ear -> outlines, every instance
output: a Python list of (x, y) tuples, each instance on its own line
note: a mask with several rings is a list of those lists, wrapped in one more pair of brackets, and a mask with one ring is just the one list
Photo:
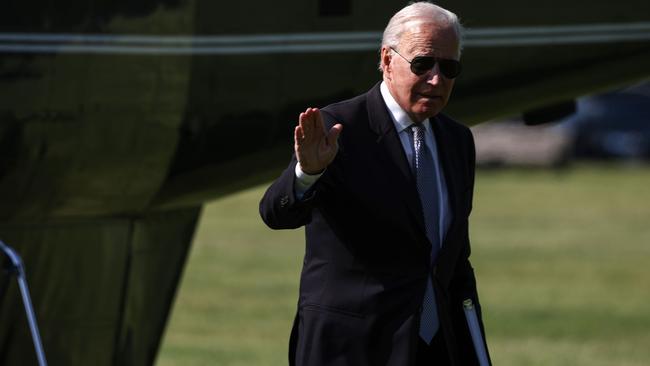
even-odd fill
[(381, 51), (381, 65), (383, 72), (385, 76), (389, 76), (392, 70), (391, 62), (392, 60), (392, 53), (390, 48), (386, 46), (382, 46)]

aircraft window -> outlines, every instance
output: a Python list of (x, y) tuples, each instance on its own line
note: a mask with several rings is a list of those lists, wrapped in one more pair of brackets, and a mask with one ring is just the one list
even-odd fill
[(319, 0), (319, 16), (345, 16), (350, 15), (351, 9), (351, 0)]

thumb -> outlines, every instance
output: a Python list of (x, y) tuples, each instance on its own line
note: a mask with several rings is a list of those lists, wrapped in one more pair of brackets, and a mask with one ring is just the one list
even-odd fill
[(328, 133), (327, 138), (327, 143), (330, 145), (335, 144), (343, 128), (342, 124), (337, 124), (332, 127)]

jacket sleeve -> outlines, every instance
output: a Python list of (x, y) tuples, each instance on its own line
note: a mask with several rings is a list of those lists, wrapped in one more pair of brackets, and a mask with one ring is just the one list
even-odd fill
[[(481, 329), (486, 350), (487, 352), (487, 346), (484, 327), (481, 314), (481, 309), (474, 272), (469, 259), (471, 253), (469, 235), (469, 228), (467, 224), (464, 230), (464, 240), (459, 258), (450, 286), (450, 290), (452, 311), (452, 315), (458, 343), (461, 348), (461, 356), (467, 358), (460, 361), (462, 365), (473, 365), (478, 364), (471, 337), (464, 312), (463, 303), (466, 299), (471, 299), (474, 304)], [(468, 195), (466, 215), (468, 219), (472, 209), (475, 169), (475, 150), (473, 138), (468, 128), (466, 138), (464, 139), (467, 143), (466, 151), (467, 161), (467, 172), (468, 186), (466, 194)]]
[[(260, 202), (259, 209), (262, 220), (272, 229), (294, 229), (307, 224), (311, 221), (311, 214), (312, 210), (317, 203), (319, 196), (318, 191), (329, 184), (324, 182), (330, 181), (331, 186), (331, 175), (335, 165), (341, 154), (342, 148), (339, 137), (339, 153), (334, 160), (319, 179), (305, 192), (301, 199), (297, 199), (295, 193), (295, 169), (297, 164), (297, 160), (294, 154), (288, 166), (266, 191)], [(325, 127), (329, 130), (337, 120), (334, 116), (325, 110), (321, 110), (325, 123)]]
[(288, 166), (266, 191), (259, 204), (259, 209), (262, 220), (272, 229), (293, 229), (307, 224), (311, 219), (311, 210), (314, 204), (317, 182), (303, 195), (302, 199), (297, 199), (295, 195), (295, 169), (297, 162), (295, 155)]
[(474, 272), (469, 260), (471, 250), (469, 236), (469, 218), (472, 208), (475, 172), (475, 151), (473, 138), (470, 131), (467, 129), (463, 140), (466, 146), (464, 154), (466, 157), (466, 162), (465, 172), (467, 184), (464, 194), (466, 197), (466, 202), (463, 220), (465, 223), (463, 230), (463, 235), (460, 254), (458, 260), (450, 286), (452, 294), (457, 298), (453, 299), (461, 302), (469, 298), (476, 304), (478, 304), (475, 276)]

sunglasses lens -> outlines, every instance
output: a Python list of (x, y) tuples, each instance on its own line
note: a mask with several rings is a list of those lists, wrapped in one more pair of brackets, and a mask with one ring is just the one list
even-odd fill
[(452, 79), (456, 77), (460, 74), (461, 70), (461, 66), (460, 61), (447, 59), (438, 60), (441, 73), (447, 78)]
[(434, 67), (436, 61), (434, 57), (429, 57), (419, 56), (414, 58), (411, 62), (411, 69), (414, 74), (418, 75), (422, 75), (430, 70)]
[(446, 59), (437, 59), (433, 57), (422, 56), (418, 56), (413, 59), (411, 63), (411, 70), (414, 74), (418, 75), (422, 75), (428, 72), (434, 67), (436, 62), (439, 62), (440, 72), (447, 78), (452, 79), (456, 77), (460, 74), (461, 70), (461, 66), (460, 62), (456, 60)]

